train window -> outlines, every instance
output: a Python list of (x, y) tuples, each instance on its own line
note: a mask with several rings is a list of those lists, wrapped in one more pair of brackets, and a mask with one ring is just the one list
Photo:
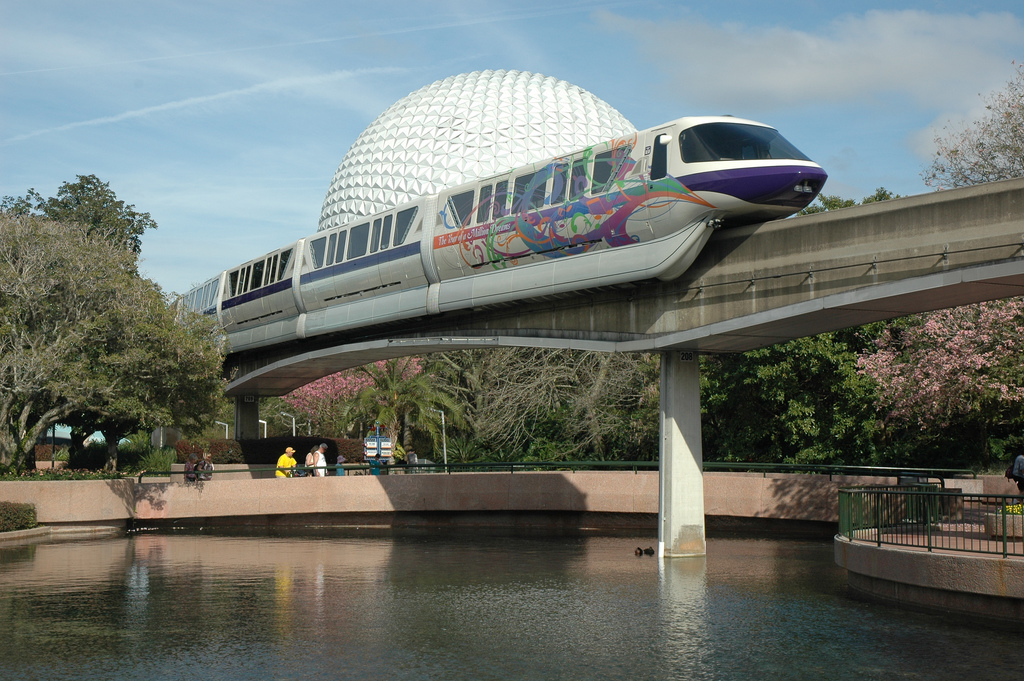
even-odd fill
[(455, 225), (459, 226), (463, 226), (470, 223), (473, 209), (475, 190), (470, 191), (450, 196), (448, 200), (448, 206), (450, 215)]
[(244, 293), (250, 290), (249, 288), (250, 278), (252, 268), (251, 265), (245, 268), (243, 273), (242, 280), (241, 293)]
[(310, 244), (310, 252), (314, 269), (318, 269), (323, 266), (327, 238), (326, 236), (314, 240)]
[(508, 181), (496, 182), (494, 195), (492, 215), (492, 219), (496, 220), (501, 217), (507, 216), (509, 213), (507, 205)]
[(342, 262), (344, 255), (347, 231), (342, 231), (338, 233), (338, 242), (336, 252), (336, 257), (334, 262), (338, 263)]
[(735, 123), (706, 123), (680, 132), (680, 148), (684, 162), (688, 163), (727, 160), (774, 159), (810, 160), (772, 128)]
[(380, 242), (382, 220), (379, 218), (373, 221), (373, 225), (370, 242), (370, 253), (374, 253), (378, 251)]
[(253, 264), (252, 266), (251, 289), (259, 288), (262, 284), (262, 277), (264, 269), (264, 261), (260, 261)]
[(514, 185), (514, 194), (512, 212), (517, 213), (531, 209), (537, 209), (543, 207), (546, 190), (546, 176), (542, 173), (531, 173), (516, 178)]
[(397, 212), (397, 217), (395, 225), (395, 231), (393, 245), (398, 246), (404, 242), (410, 231), (418, 208), (415, 207)]
[(289, 249), (281, 253), (278, 274), (278, 279), (283, 278), (290, 260), (291, 252), (293, 250)]
[(239, 280), (239, 271), (235, 271), (230, 273), (229, 277), (230, 283), (230, 297), (234, 297), (237, 293), (238, 284)]
[(329, 237), (327, 249), (325, 259), (325, 265), (330, 265), (334, 260), (337, 235), (332, 233)]
[(616, 163), (615, 154), (615, 150), (610, 150), (596, 155), (594, 163), (592, 194), (600, 194), (605, 192), (611, 181)]
[(584, 195), (588, 187), (587, 164), (586, 159), (578, 159), (573, 162), (571, 170), (570, 183), (570, 200), (575, 201)]
[(477, 212), (476, 220), (478, 224), (484, 224), (488, 219), (491, 208), (491, 203), (492, 185), (487, 185), (480, 188), (480, 201)]
[(383, 225), (380, 243), (381, 250), (387, 249), (390, 243), (391, 233), (393, 218), (392, 214), (389, 214), (383, 218)]
[(553, 178), (551, 198), (550, 201), (552, 205), (563, 203), (566, 197), (569, 174), (569, 168), (567, 164), (560, 164), (552, 166)]
[(270, 264), (267, 271), (267, 283), (273, 283), (279, 279), (279, 275), (277, 274), (278, 254), (275, 254), (272, 259), (269, 260)]
[(351, 238), (349, 242), (347, 258), (350, 260), (354, 258), (362, 256), (366, 253), (369, 236), (370, 223), (364, 223), (350, 229)]
[(551, 175), (549, 170), (545, 172), (537, 173), (531, 185), (527, 187), (527, 191), (530, 192), (529, 206), (534, 209), (539, 209), (544, 206), (547, 195), (548, 179)]

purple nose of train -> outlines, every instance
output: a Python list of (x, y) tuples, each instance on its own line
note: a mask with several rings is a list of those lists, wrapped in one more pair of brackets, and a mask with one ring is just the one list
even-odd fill
[(777, 206), (799, 210), (810, 204), (818, 194), (828, 176), (820, 167), (801, 165), (782, 165), (778, 166), (725, 169), (697, 174), (683, 178), (688, 189), (699, 193), (712, 192), (730, 196), (748, 203), (763, 206)]

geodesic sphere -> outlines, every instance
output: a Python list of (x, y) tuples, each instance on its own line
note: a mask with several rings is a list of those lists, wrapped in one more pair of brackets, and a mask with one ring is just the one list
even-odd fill
[(408, 95), (387, 109), (357, 137), (336, 172), (324, 201), (318, 229), (330, 228), (475, 179), (485, 178), (522, 165), (635, 132), (634, 126), (611, 106), (584, 89), (561, 80), (529, 72), (490, 70), (457, 75), (435, 82)]

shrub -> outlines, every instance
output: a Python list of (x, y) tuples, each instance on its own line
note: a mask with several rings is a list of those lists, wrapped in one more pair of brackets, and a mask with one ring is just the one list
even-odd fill
[(58, 461), (67, 461), (68, 457), (68, 450), (66, 446), (62, 445), (56, 445), (56, 452), (50, 453), (54, 449), (54, 445), (46, 444), (37, 444), (35, 447), (35, 457), (36, 461), (49, 461), (52, 459)]
[(485, 453), (485, 449), (480, 440), (473, 438), (462, 436), (458, 436), (450, 439), (447, 443), (447, 449), (448, 461), (454, 463), (471, 463), (482, 459)]
[(175, 450), (171, 448), (165, 448), (160, 450), (155, 450), (144, 456), (138, 462), (137, 467), (139, 472), (144, 471), (151, 471), (155, 472), (170, 471), (172, 465), (177, 461), (177, 454)]
[(0, 501), (0, 532), (30, 529), (37, 526), (35, 506), (31, 504)]
[(244, 462), (249, 465), (274, 465), (287, 447), (292, 447), (301, 466), (305, 456), (313, 447), (325, 442), (328, 446), (325, 457), (329, 465), (333, 465), (339, 453), (344, 455), (348, 463), (362, 461), (363, 444), (361, 440), (313, 436), (279, 437), (240, 441)]
[(143, 430), (126, 436), (118, 445), (118, 467), (128, 470), (133, 470), (139, 467), (141, 460), (152, 453), (154, 449), (151, 443), (151, 435), (149, 431)]
[(199, 457), (206, 453), (210, 453), (214, 464), (227, 464), (246, 463), (242, 453), (243, 451), (241, 444), (235, 440), (196, 438), (189, 440), (179, 440), (175, 445), (177, 463), (186, 463), (189, 454), (195, 454)]
[(100, 470), (106, 465), (107, 455), (106, 442), (91, 442), (84, 448), (69, 452), (68, 459), (68, 468), (73, 469)]
[(178, 441), (175, 446), (177, 463), (185, 463), (189, 454), (201, 455), (210, 452), (214, 464), (243, 463), (252, 466), (274, 465), (287, 447), (293, 447), (300, 465), (304, 463), (305, 454), (321, 443), (326, 443), (328, 447), (325, 457), (329, 465), (333, 465), (339, 453), (350, 463), (362, 461), (363, 445), (362, 440), (345, 438), (333, 438), (314, 436), (283, 436), (239, 441), (231, 440), (198, 438)]
[(110, 472), (101, 469), (97, 470), (62, 468), (56, 469), (28, 469), (20, 472), (14, 470), (0, 471), (0, 480), (9, 481), (39, 481), (62, 480), (102, 480), (119, 479), (127, 477), (120, 472)]

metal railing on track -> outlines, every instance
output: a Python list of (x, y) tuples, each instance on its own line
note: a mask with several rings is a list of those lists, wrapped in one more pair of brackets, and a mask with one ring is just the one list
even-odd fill
[(839, 535), (852, 541), (933, 551), (937, 550), (1015, 556), (1024, 556), (1024, 534), (1021, 496), (969, 494), (932, 485), (922, 484), (909, 486), (872, 486), (841, 488), (838, 499)]

